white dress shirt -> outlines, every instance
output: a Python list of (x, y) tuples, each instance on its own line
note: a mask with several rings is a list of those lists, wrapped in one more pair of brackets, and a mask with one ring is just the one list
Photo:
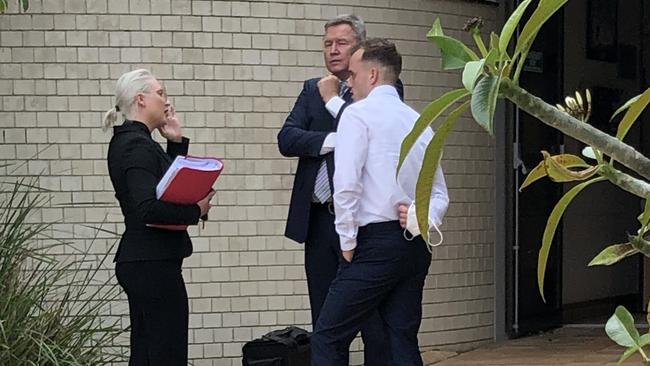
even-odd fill
[[(374, 88), (366, 98), (348, 106), (343, 113), (338, 125), (335, 150), (334, 194), (335, 226), (340, 238), (341, 249), (347, 251), (356, 248), (358, 227), (372, 223), (399, 220), (398, 204), (411, 205), (415, 197), (415, 188), (425, 150), (433, 135), (432, 129), (427, 129), (416, 142), (403, 164), (399, 175), (396, 180), (396, 172), (402, 140), (410, 132), (419, 116), (417, 112), (401, 101), (395, 87), (387, 85), (381, 85)], [(431, 222), (437, 226), (441, 224), (449, 202), (446, 185), (442, 171), (439, 167), (435, 174), (430, 203), (429, 217)]]
[(333, 117), (336, 118), (340, 110), (345, 103), (345, 102), (342, 97), (338, 96), (333, 96), (325, 105), (326, 108)]
[[(339, 96), (334, 96), (324, 105), (333, 118), (337, 117), (340, 110), (345, 103), (345, 101)], [(323, 143), (320, 151), (320, 155), (324, 155), (334, 150), (336, 142), (336, 133), (332, 132), (327, 135)]]

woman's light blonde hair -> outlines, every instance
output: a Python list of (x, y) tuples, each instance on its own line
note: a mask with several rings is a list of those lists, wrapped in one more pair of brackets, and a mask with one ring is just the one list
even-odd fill
[(140, 93), (146, 93), (150, 91), (152, 81), (156, 79), (154, 75), (147, 69), (138, 69), (123, 74), (117, 81), (115, 88), (115, 105), (105, 113), (102, 126), (105, 131), (115, 124), (118, 118), (118, 113), (121, 113), (123, 118), (129, 119), (135, 102), (135, 97)]

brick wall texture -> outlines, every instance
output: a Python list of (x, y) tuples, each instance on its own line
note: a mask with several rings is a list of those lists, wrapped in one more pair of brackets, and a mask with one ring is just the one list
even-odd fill
[[(290, 325), (309, 327), (310, 317), (301, 246), (282, 237), (297, 160), (280, 156), (275, 139), (306, 78), (325, 75), (321, 49), (324, 21), (340, 13), (355, 13), (366, 20), (369, 35), (394, 39), (404, 58), (405, 100), (419, 111), (432, 99), (460, 85), (460, 73), (441, 71), (439, 50), (424, 38), (436, 16), (441, 18), (447, 33), (469, 40), (461, 28), (468, 17), (482, 16), (491, 28), (497, 16), (497, 7), (472, 1), (452, 0), (325, 0), (301, 1), (107, 0), (31, 0), (28, 13), (18, 13), (14, 3), (0, 19), (0, 162), (15, 165), (0, 168), (1, 176), (37, 176), (50, 201), (32, 220), (53, 223), (51, 234), (72, 243), (56, 254), (73, 258), (86, 249), (96, 258), (115, 250), (116, 235), (93, 228), (97, 227), (120, 233), (122, 218), (108, 178), (105, 159), (110, 135), (100, 128), (103, 113), (112, 106), (114, 82), (123, 72), (140, 67), (150, 68), (165, 83), (192, 143), (191, 154), (224, 157), (226, 169), (218, 182), (217, 207), (213, 208), (206, 228), (192, 228), (195, 252), (183, 265), (190, 299), (190, 355), (195, 365), (238, 365), (243, 343), (270, 330)], [(468, 349), (493, 338), (494, 298), (493, 273), (494, 223), (494, 153), (491, 138), (465, 116), (450, 136), (443, 163), (452, 202), (444, 224), (445, 244), (435, 249), (425, 288), (420, 339), (422, 348)], [(123, 296), (106, 310), (107, 318), (118, 318), (128, 327), (127, 305)], [(104, 279), (114, 275), (110, 260), (99, 273)], [(352, 346), (354, 363), (361, 362), (358, 339)]]

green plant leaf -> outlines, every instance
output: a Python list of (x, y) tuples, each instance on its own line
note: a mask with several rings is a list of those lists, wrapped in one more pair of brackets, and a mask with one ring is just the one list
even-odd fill
[(7, 7), (7, 0), (0, 0), (0, 14), (4, 13), (6, 11)]
[(643, 228), (644, 227), (650, 222), (650, 198), (646, 198), (645, 203), (645, 205), (643, 213), (638, 217), (638, 220)]
[(585, 169), (580, 171), (574, 171), (569, 169), (561, 164), (556, 160), (552, 158), (548, 152), (542, 150), (544, 168), (549, 178), (555, 182), (567, 182), (587, 179), (594, 175), (598, 172), (599, 166), (589, 166)]
[(591, 261), (587, 266), (602, 265), (610, 265), (616, 263), (625, 258), (632, 255), (639, 253), (639, 250), (633, 247), (631, 243), (624, 243), (622, 244), (618, 244), (612, 245), (606, 248), (602, 251), (595, 257)]
[(500, 53), (498, 49), (494, 48), (492, 48), (488, 54), (485, 59), (485, 64), (489, 66), (494, 66), (496, 67), (500, 57)]
[(428, 221), (431, 192), (436, 171), (439, 165), (442, 155), (444, 145), (447, 138), (460, 116), (465, 112), (470, 102), (466, 101), (450, 113), (436, 131), (425, 152), (420, 172), (417, 180), (415, 200), (416, 215), (419, 229), (424, 240), (428, 242), (428, 236), (429, 226)]
[(503, 50), (500, 47), (500, 41), (499, 37), (495, 32), (491, 32), (490, 35), (490, 49), (496, 49), (500, 54)]
[[(549, 157), (554, 160), (559, 164), (567, 168), (586, 168), (591, 167), (583, 159), (575, 155), (569, 154), (560, 154)], [(542, 178), (547, 176), (544, 159), (536, 167), (531, 170), (524, 181), (519, 189), (521, 191), (526, 187), (538, 180)]]
[(449, 37), (434, 36), (432, 37), (428, 37), (432, 42), (436, 43), (441, 50), (442, 56), (442, 67), (446, 70), (451, 70), (463, 68), (468, 61), (475, 61), (479, 59), (476, 54), (459, 41)]
[(441, 24), (440, 18), (436, 18), (436, 19), (432, 25), (432, 29), (428, 32), (427, 37), (432, 36), (445, 36)]
[(472, 92), (476, 83), (476, 82), (483, 72), (484, 65), (485, 63), (485, 59), (482, 59), (478, 61), (471, 61), (466, 64), (463, 73), (462, 78), (463, 84), (468, 91)]
[[(550, 18), (554, 14), (564, 5), (565, 5), (568, 0), (540, 0), (538, 6), (529, 19), (520, 33), (515, 50), (515, 54), (520, 53), (526, 56), (531, 45), (541, 28)], [(525, 57), (523, 57), (518, 61), (521, 63), (525, 62)]]
[(413, 145), (427, 127), (432, 123), (451, 105), (460, 99), (470, 94), (466, 89), (456, 89), (446, 93), (439, 98), (430, 103), (422, 112), (420, 116), (414, 125), (413, 129), (409, 133), (402, 142), (400, 149), (400, 155), (397, 168), (398, 173), (404, 161)]
[(431, 30), (427, 34), (428, 40), (436, 44), (441, 50), (443, 69), (448, 70), (463, 68), (468, 61), (478, 61), (479, 57), (469, 48), (461, 42), (453, 38), (444, 35), (439, 18), (434, 23)]
[(610, 122), (618, 115), (629, 108), (631, 104), (637, 101), (638, 101), (641, 96), (641, 94), (632, 98), (625, 102), (626, 103), (614, 112), (610, 119)]
[(650, 242), (649, 242), (639, 235), (628, 235), (628, 239), (632, 246), (647, 257), (650, 257)]
[(614, 120), (621, 112), (625, 111), (629, 108), (631, 104), (635, 102), (641, 98), (641, 94), (640, 94), (635, 97), (633, 97), (624, 104), (612, 114), (612, 116), (609, 120), (610, 122)]
[(22, 9), (23, 11), (27, 11), (29, 7), (29, 1), (27, 0), (20, 0), (22, 5)]
[(626, 351), (622, 354), (617, 363), (618, 364), (620, 364), (636, 353), (639, 349), (639, 347), (634, 346), (626, 349)]
[(642, 334), (639, 341), (639, 346), (642, 347), (646, 346), (646, 345), (650, 344), (650, 334)]
[(499, 48), (502, 52), (506, 53), (511, 39), (526, 9), (530, 5), (531, 0), (524, 0), (510, 16), (504, 25), (500, 34)]
[(644, 93), (640, 95), (638, 99), (630, 104), (629, 108), (620, 123), (618, 127), (616, 136), (619, 140), (623, 140), (627, 133), (650, 102), (650, 87)]
[(471, 100), (471, 106), (472, 114), (477, 123), (486, 130), (491, 136), (493, 133), (493, 118), (496, 107), (500, 79), (501, 78), (491, 74), (482, 78), (475, 87)]
[(539, 251), (538, 258), (538, 265), (537, 272), (539, 291), (542, 298), (545, 303), (544, 288), (544, 283), (546, 267), (547, 262), (554, 235), (560, 220), (569, 203), (573, 200), (578, 193), (591, 184), (605, 180), (607, 178), (599, 177), (579, 184), (575, 186), (565, 194), (557, 203), (549, 216), (544, 232), (542, 240), (542, 245)]
[(615, 312), (609, 319), (606, 324), (605, 329), (607, 334), (613, 341), (622, 346), (627, 347), (638, 347), (640, 342), (640, 336), (638, 331), (634, 325), (634, 320), (632, 316), (626, 308), (622, 306), (618, 306), (615, 311)]

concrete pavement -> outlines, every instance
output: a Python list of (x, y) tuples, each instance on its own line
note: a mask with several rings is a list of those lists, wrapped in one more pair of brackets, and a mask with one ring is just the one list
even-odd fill
[[(458, 354), (451, 352), (432, 352), (423, 354), (426, 365), (445, 366), (513, 366), (517, 365), (536, 366), (572, 366), (617, 365), (618, 360), (624, 349), (609, 339), (605, 333), (604, 327), (600, 328), (564, 328), (538, 335), (531, 336), (488, 345), (469, 352)], [(641, 357), (637, 353), (621, 365), (643, 365)]]

